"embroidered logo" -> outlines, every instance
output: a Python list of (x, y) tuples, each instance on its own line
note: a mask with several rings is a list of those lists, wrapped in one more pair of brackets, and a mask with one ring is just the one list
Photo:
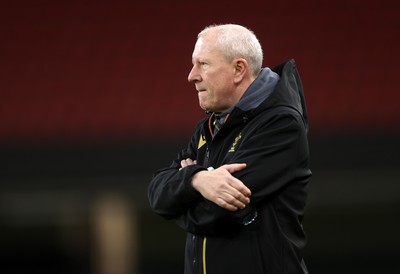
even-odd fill
[(235, 152), (236, 147), (238, 143), (242, 137), (241, 131), (239, 134), (235, 139), (228, 152)]
[(198, 149), (200, 149), (205, 143), (206, 145), (206, 140), (204, 135), (201, 135), (199, 141), (198, 145)]

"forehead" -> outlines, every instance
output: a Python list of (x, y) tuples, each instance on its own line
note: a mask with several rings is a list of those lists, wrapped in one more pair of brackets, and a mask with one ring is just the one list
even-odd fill
[(218, 49), (215, 42), (215, 38), (209, 35), (208, 36), (200, 37), (197, 41), (194, 48), (193, 55), (192, 54), (193, 59), (200, 58), (206, 58), (215, 57), (219, 55), (220, 55), (220, 51)]

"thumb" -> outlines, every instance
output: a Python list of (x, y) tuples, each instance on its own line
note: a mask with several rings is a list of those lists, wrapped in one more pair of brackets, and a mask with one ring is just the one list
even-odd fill
[(236, 163), (232, 164), (228, 164), (220, 167), (226, 169), (227, 171), (231, 173), (236, 173), (234, 172), (240, 171), (246, 168), (247, 164), (245, 163)]

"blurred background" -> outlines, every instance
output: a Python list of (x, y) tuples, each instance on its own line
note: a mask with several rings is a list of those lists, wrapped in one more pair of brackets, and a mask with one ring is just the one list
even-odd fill
[(265, 55), (264, 66), (273, 67), (291, 58), (295, 58), (303, 81), (310, 119), (310, 141), (313, 175), (304, 225), (309, 239), (305, 255), (310, 272), (316, 274), (349, 273), (400, 273), (399, 256), (400, 232), (400, 148), (399, 31), (400, 6), (398, 0), (278, 1), (257, 1), (245, 2), (204, 0), (200, 2), (173, 0), (128, 1), (42, 0), (34, 1), (17, 0), (0, 2), (0, 273), (41, 273), (156, 274), (182, 273), (184, 234), (178, 227), (151, 212), (147, 202), (146, 189), (154, 170), (170, 164), (177, 152), (187, 144), (195, 124), (204, 114), (199, 108), (194, 87), (186, 81), (191, 65), (191, 56), (197, 33), (207, 25), (217, 23), (237, 23), (247, 26), (255, 32), (263, 46)]

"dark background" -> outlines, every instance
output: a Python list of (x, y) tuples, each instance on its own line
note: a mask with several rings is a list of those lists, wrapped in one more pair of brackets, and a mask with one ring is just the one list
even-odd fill
[(184, 233), (171, 222), (165, 221), (151, 212), (147, 203), (146, 188), (154, 170), (169, 164), (179, 150), (186, 145), (197, 120), (205, 116), (198, 106), (195, 88), (186, 81), (191, 65), (191, 56), (197, 33), (207, 25), (215, 23), (237, 23), (247, 26), (255, 32), (264, 48), (264, 65), (272, 67), (290, 58), (295, 58), (302, 77), (310, 119), (310, 141), (313, 176), (304, 224), (309, 240), (305, 255), (311, 274), (348, 273), (399, 273), (400, 190), (399, 159), (400, 116), (398, 79), (399, 71), (399, 5), (397, 0), (281, 1), (160, 1), (19, 1), (0, 2), (0, 273), (138, 273), (149, 274), (182, 273)]

